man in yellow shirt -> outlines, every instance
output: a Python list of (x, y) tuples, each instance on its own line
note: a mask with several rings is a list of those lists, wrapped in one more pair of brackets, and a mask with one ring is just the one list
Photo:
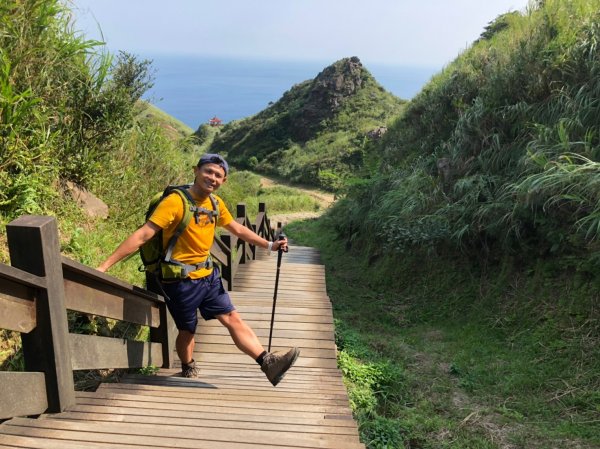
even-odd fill
[[(273, 385), (277, 385), (296, 360), (300, 352), (297, 347), (285, 352), (268, 353), (261, 344), (253, 330), (246, 324), (236, 310), (222, 284), (217, 268), (213, 268), (209, 262), (209, 252), (214, 240), (215, 227), (209, 215), (201, 215), (198, 220), (192, 220), (179, 237), (173, 251), (172, 258), (183, 264), (197, 268), (189, 273), (185, 279), (171, 282), (161, 282), (161, 287), (166, 296), (166, 303), (179, 331), (176, 340), (176, 349), (182, 364), (182, 376), (187, 377), (197, 377), (198, 371), (193, 360), (194, 336), (197, 323), (197, 309), (205, 320), (216, 319), (227, 328), (237, 347), (256, 361)], [(176, 194), (171, 194), (161, 201), (147, 222), (126, 238), (108, 258), (97, 269), (104, 272), (116, 263), (134, 252), (158, 232), (163, 230), (163, 243), (168, 242), (182, 218), (183, 210), (181, 198)], [(194, 182), (188, 191), (199, 210), (212, 211), (211, 196), (226, 180), (229, 168), (227, 163), (221, 156), (214, 154), (204, 154), (194, 169)], [(270, 242), (235, 221), (222, 200), (214, 195), (219, 203), (219, 212), (216, 225), (221, 226), (248, 243), (273, 251), (287, 248), (287, 239)]]

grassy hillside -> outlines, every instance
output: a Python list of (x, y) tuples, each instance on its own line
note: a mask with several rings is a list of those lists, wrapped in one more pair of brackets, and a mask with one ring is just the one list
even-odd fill
[(380, 174), (356, 183), (317, 229), (299, 229), (291, 235), (322, 248), (331, 267), (328, 282), (338, 321), (340, 348), (346, 352), (340, 359), (347, 372), (363, 434), (370, 447), (469, 448), (591, 448), (600, 445), (598, 414), (600, 407), (600, 321), (599, 272), (600, 191), (597, 183), (600, 164), (600, 51), (600, 2), (596, 0), (534, 2), (528, 11), (501, 15), (484, 30), (480, 39), (431, 80), (396, 119), (375, 149)]
[(288, 180), (316, 185), (333, 190), (339, 189), (351, 179), (368, 172), (371, 143), (367, 135), (370, 131), (385, 126), (390, 119), (400, 111), (403, 102), (382, 88), (356, 57), (340, 60), (326, 68), (313, 79), (297, 84), (283, 94), (282, 98), (261, 112), (251, 117), (227, 124), (210, 147), (216, 151), (225, 151), (233, 162), (242, 167), (250, 168), (284, 177)]
[[(596, 182), (600, 142), (600, 114), (598, 109), (600, 57), (598, 50), (600, 4), (597, 0), (549, 1), (525, 14), (511, 13), (498, 18), (475, 44), (438, 74), (410, 103), (383, 138), (378, 153), (382, 155), (381, 167), (386, 176), (378, 179), (349, 199), (345, 224), (347, 235), (362, 231), (368, 240), (373, 225), (379, 224), (388, 250), (399, 252), (415, 247), (440, 250), (460, 248), (474, 255), (491, 257), (505, 253), (541, 257), (560, 255), (584, 256), (582, 262), (598, 252), (597, 239), (600, 228), (600, 197)], [(373, 204), (366, 221), (362, 214), (353, 216), (351, 211), (359, 209), (352, 202)]]
[(535, 267), (515, 266), (509, 258), (500, 267), (488, 267), (470, 263), (458, 255), (435, 256), (409, 252), (400, 257), (387, 254), (374, 262), (361, 251), (347, 251), (346, 240), (336, 235), (337, 215), (333, 213), (321, 220), (294, 224), (286, 228), (288, 235), (297, 243), (319, 248), (326, 270), (327, 288), (334, 312), (339, 365), (343, 373), (362, 439), (370, 449), (403, 448), (443, 449), (594, 449), (600, 446), (600, 426), (598, 421), (600, 360), (598, 330), (598, 287), (568, 273), (557, 276), (543, 266)]
[(158, 107), (148, 102), (142, 101), (137, 106), (139, 112), (137, 118), (140, 121), (145, 121), (152, 123), (158, 123), (167, 133), (172, 139), (183, 138), (189, 137), (193, 132), (192, 128), (163, 111)]

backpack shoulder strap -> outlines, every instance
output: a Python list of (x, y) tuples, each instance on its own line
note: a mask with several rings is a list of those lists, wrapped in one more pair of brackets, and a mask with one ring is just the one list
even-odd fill
[(209, 197), (211, 201), (213, 209), (213, 214), (215, 221), (215, 227), (218, 220), (220, 212), (218, 199), (212, 194), (210, 194)]
[(183, 215), (182, 219), (178, 224), (173, 234), (169, 240), (165, 253), (165, 258), (163, 259), (167, 262), (171, 261), (172, 253), (177, 240), (179, 237), (187, 227), (193, 215), (192, 208), (195, 204), (191, 196), (187, 190), (186, 185), (181, 187), (172, 188), (171, 192), (177, 193), (182, 201), (183, 205)]

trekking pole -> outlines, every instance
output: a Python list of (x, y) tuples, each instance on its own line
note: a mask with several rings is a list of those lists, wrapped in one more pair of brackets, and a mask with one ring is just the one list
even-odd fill
[[(271, 318), (269, 338), (268, 347), (268, 353), (271, 349), (271, 344), (273, 329), (275, 312), (276, 306), (277, 294), (279, 278), (281, 262), (282, 258), (282, 253), (285, 251), (280, 247), (278, 250), (277, 266), (275, 284), (273, 302), (272, 313)], [(278, 240), (284, 240), (286, 236), (282, 231), (279, 235)]]

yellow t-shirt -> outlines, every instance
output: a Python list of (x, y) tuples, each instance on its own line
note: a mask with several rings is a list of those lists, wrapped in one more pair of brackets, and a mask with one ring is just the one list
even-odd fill
[[(193, 217), (187, 227), (178, 238), (172, 253), (172, 258), (185, 264), (194, 265), (205, 261), (210, 253), (210, 249), (213, 244), (215, 233), (215, 226), (206, 214), (200, 214), (198, 225)], [(169, 240), (174, 233), (178, 224), (183, 219), (183, 203), (181, 197), (176, 193), (172, 193), (161, 201), (149, 219), (150, 221), (163, 229), (163, 248), (167, 246)], [(219, 214), (217, 222), (217, 226), (225, 226), (234, 220), (221, 198), (214, 194), (219, 206)], [(190, 273), (189, 277), (195, 279), (205, 277), (213, 270), (204, 268)], [(213, 211), (212, 201), (208, 197), (203, 201), (196, 201), (196, 205)]]

